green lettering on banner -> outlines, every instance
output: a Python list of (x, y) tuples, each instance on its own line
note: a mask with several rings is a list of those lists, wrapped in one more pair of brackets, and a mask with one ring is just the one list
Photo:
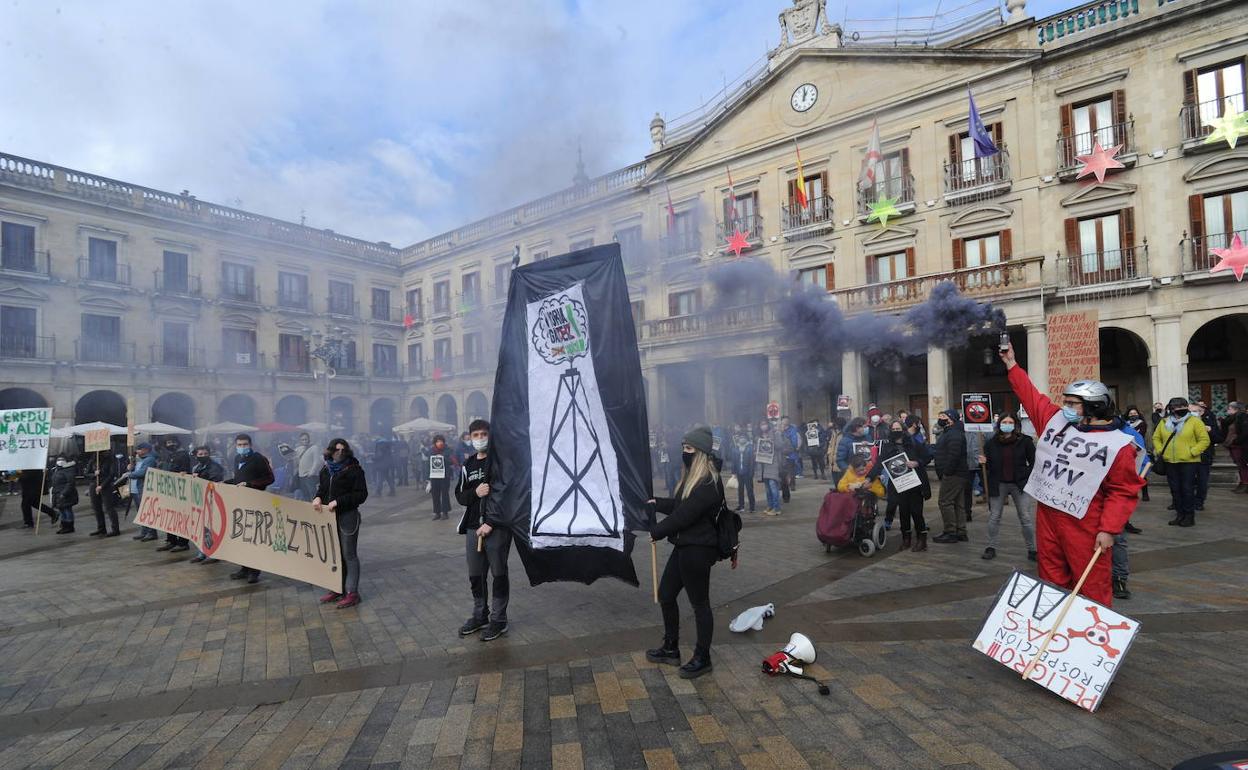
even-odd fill
[(280, 552), (285, 553), (287, 550), (287, 540), (285, 532), (285, 515), (278, 511), (276, 518), (276, 531), (273, 536), (272, 547), (275, 552)]

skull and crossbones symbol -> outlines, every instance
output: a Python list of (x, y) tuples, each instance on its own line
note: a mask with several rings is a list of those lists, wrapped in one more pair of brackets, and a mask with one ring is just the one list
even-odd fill
[(1110, 645), (1110, 632), (1114, 630), (1126, 630), (1130, 628), (1130, 623), (1124, 622), (1110, 625), (1100, 619), (1098, 607), (1094, 606), (1086, 607), (1094, 620), (1093, 624), (1082, 630), (1067, 628), (1067, 636), (1072, 639), (1077, 638), (1084, 638), (1091, 644), (1102, 648), (1109, 658), (1114, 658), (1122, 652)]

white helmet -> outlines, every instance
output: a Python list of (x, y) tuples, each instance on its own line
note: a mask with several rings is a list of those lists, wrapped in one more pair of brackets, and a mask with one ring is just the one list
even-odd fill
[(1112, 415), (1113, 409), (1113, 401), (1110, 391), (1103, 382), (1092, 380), (1081, 380), (1070, 383), (1063, 391), (1063, 395), (1077, 397), (1085, 404), (1085, 416), (1097, 417), (1103, 419)]

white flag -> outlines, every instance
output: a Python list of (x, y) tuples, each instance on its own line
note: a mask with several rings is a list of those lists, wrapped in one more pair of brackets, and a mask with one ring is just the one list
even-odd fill
[(883, 158), (877, 120), (873, 120), (870, 138), (863, 160), (858, 181), (859, 190), (865, 191), (873, 189), (879, 180)]

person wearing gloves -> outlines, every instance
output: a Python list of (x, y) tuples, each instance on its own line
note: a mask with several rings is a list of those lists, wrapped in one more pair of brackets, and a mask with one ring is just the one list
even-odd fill
[(1166, 473), (1176, 515), (1168, 524), (1184, 527), (1194, 526), (1197, 497), (1197, 483), (1199, 467), (1203, 453), (1210, 447), (1211, 440), (1207, 430), (1200, 418), (1192, 414), (1187, 400), (1181, 397), (1174, 397), (1166, 405), (1165, 418), (1156, 426), (1152, 439), (1154, 457), (1166, 462)]
[[(152, 445), (147, 442), (141, 442), (136, 447), (136, 456), (126, 473), (120, 477), (128, 482), (130, 494), (129, 501), (133, 502), (136, 510), (141, 510), (141, 501), (145, 483), (147, 470), (156, 466), (156, 457), (152, 450)], [(157, 539), (157, 531), (152, 528), (140, 526), (138, 534), (133, 539), (142, 542), (153, 541)]]
[(994, 433), (984, 444), (982, 453), (976, 460), (987, 467), (987, 494), (989, 502), (988, 543), (982, 556), (986, 561), (995, 558), (1005, 499), (1007, 495), (1011, 500), (1020, 524), (1029, 559), (1033, 561), (1037, 559), (1034, 526), (1034, 500), (1023, 491), (1035, 464), (1035, 445), (1032, 439), (1018, 431), (1018, 419), (1011, 412), (1002, 412), (998, 417)]
[(692, 658), (678, 669), (680, 678), (692, 679), (710, 672), (713, 668), (710, 653), (714, 623), (709, 594), (710, 573), (719, 556), (715, 517), (724, 502), (724, 492), (720, 477), (721, 462), (712, 455), (712, 434), (706, 427), (695, 427), (682, 438), (682, 472), (673, 498), (659, 498), (648, 501), (665, 517), (651, 528), (652, 541), (667, 539), (673, 548), (660, 579), (658, 590), (664, 625), (664, 637), (660, 647), (646, 651), (646, 658), (655, 664), (680, 665), (678, 595), (683, 589), (693, 609), (696, 628), (696, 641)]
[[(206, 445), (195, 447), (193, 463), (191, 470), (192, 475), (198, 478), (215, 483), (220, 483), (224, 481), (225, 475), (224, 468), (211, 457), (210, 448)], [(218, 559), (209, 557), (196, 546), (197, 555), (189, 560), (193, 564), (213, 564), (218, 563)]]
[[(238, 434), (235, 438), (234, 470), (232, 479), (228, 483), (247, 487), (253, 489), (264, 490), (274, 482), (274, 474), (268, 458), (253, 449), (251, 438), (248, 434)], [(245, 579), (251, 584), (258, 583), (261, 573), (258, 569), (241, 566), (230, 575), (230, 579)]]
[(59, 456), (55, 462), (55, 468), (50, 476), (51, 496), (52, 507), (59, 513), (60, 527), (55, 534), (70, 534), (75, 532), (73, 507), (79, 502), (79, 498), (76, 483), (76, 464), (74, 460), (65, 456)]
[[(459, 474), (455, 492), (456, 498), (466, 508), (456, 531), (465, 537), (467, 566), (474, 608), (472, 616), (459, 629), (460, 636), (468, 636), (484, 629), (481, 639), (486, 642), (496, 640), (508, 632), (509, 577), (508, 564), (512, 540), (511, 530), (499, 525), (494, 505), (491, 499), (492, 465), (489, 455), (490, 423), (476, 418), (469, 426), (468, 436), (474, 453), (465, 460)], [(493, 575), (492, 591), (487, 591), (487, 580)], [(494, 607), (490, 608), (491, 597)]]
[(313, 508), (319, 512), (324, 507), (335, 514), (336, 526), (342, 559), (344, 593), (331, 591), (320, 598), (321, 603), (335, 602), (337, 608), (342, 609), (358, 605), (361, 600), (359, 592), (360, 564), (358, 556), (358, 543), (361, 518), (359, 507), (369, 498), (366, 476), (347, 441), (340, 438), (331, 441), (323, 454), (324, 462), (318, 477), (318, 485), (312, 502)]

